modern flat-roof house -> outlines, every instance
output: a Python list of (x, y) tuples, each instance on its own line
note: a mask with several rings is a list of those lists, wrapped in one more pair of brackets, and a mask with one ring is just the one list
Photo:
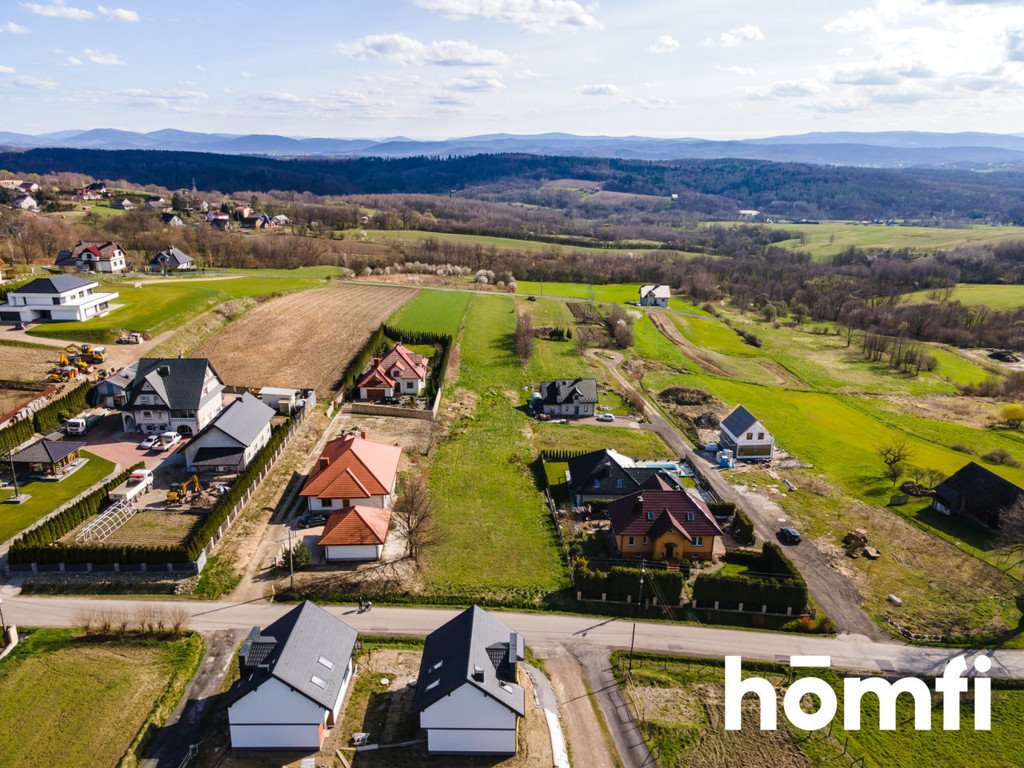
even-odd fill
[(638, 490), (660, 470), (656, 468), (641, 466), (632, 459), (623, 455), (612, 449), (604, 449), (569, 458), (568, 463), (570, 496), (578, 506), (591, 501), (610, 501), (634, 492)]
[(489, 613), (474, 605), (430, 634), (425, 641), (412, 707), (419, 715), (421, 728), (427, 732), (427, 746), (430, 753), (453, 754), (515, 754), (517, 750), (517, 727), (526, 710), (525, 691), (519, 684), (519, 662), (524, 659), (525, 650), (523, 638)]
[(372, 359), (367, 369), (355, 385), (359, 398), (363, 400), (419, 394), (427, 383), (428, 359), (424, 356), (409, 350), (401, 343), (397, 343), (382, 357)]
[(69, 470), (80, 460), (80, 451), (87, 446), (85, 442), (65, 441), (56, 441), (44, 438), (32, 443), (11, 456), (10, 461), (16, 466), (20, 465), (27, 466), (30, 472), (55, 477), (65, 474)]
[(741, 405), (735, 408), (720, 424), (720, 444), (722, 448), (732, 450), (736, 460), (757, 461), (769, 461), (773, 458), (775, 439), (767, 430), (746, 408)]
[(320, 750), (328, 729), (337, 724), (343, 701), (353, 676), (352, 656), (357, 638), (357, 631), (307, 600), (265, 628), (253, 627), (238, 653), (240, 678), (228, 692), (228, 715), (231, 745), (233, 749)]
[(669, 285), (644, 285), (639, 290), (639, 304), (642, 306), (653, 306), (667, 308), (671, 295), (671, 291)]
[(117, 292), (96, 292), (99, 283), (69, 275), (57, 275), (47, 278), (38, 278), (7, 293), (7, 304), (0, 305), (0, 322), (14, 323), (41, 320), (68, 321), (81, 321), (105, 315), (111, 310), (110, 303), (119, 296)]
[(703, 500), (678, 485), (667, 475), (660, 472), (649, 479), (640, 490), (611, 502), (607, 510), (611, 520), (613, 538), (621, 558), (628, 559), (640, 556), (645, 559), (675, 561), (697, 559), (707, 561), (713, 560), (715, 547), (723, 532)]
[(392, 513), (390, 509), (364, 505), (356, 505), (337, 511), (331, 512), (318, 543), (324, 550), (326, 560), (331, 562), (342, 561), (371, 561), (380, 559), (387, 536)]
[(1024, 490), (1007, 480), (974, 462), (970, 462), (934, 488), (933, 508), (941, 513), (971, 516), (991, 528), (999, 527), (1001, 513), (1024, 496)]
[(197, 434), (184, 450), (187, 472), (240, 472), (245, 469), (256, 455), (269, 441), (271, 433), (271, 422), (277, 412), (247, 391), (223, 410)]
[(191, 271), (196, 269), (196, 265), (193, 258), (176, 247), (172, 246), (160, 252), (150, 261), (149, 268), (151, 272), (158, 273), (167, 273), (181, 271)]
[(367, 440), (364, 433), (360, 436), (346, 436), (329, 441), (324, 447), (313, 473), (307, 480), (300, 495), (306, 498), (310, 512), (340, 510), (353, 506), (370, 506), (389, 509), (396, 486), (401, 448)]
[(585, 417), (594, 416), (598, 399), (597, 380), (584, 378), (541, 381), (537, 401), (542, 413), (557, 416)]
[(56, 267), (69, 268), (76, 268), (83, 271), (107, 273), (120, 273), (126, 271), (126, 256), (124, 251), (117, 243), (110, 241), (81, 241), (72, 248), (61, 250), (58, 255), (55, 263)]
[(134, 377), (124, 390), (124, 404), (122, 408), (122, 420), (125, 431), (140, 431), (149, 434), (174, 431), (186, 437), (197, 435), (223, 410), (223, 383), (206, 358), (144, 358), (139, 360)]

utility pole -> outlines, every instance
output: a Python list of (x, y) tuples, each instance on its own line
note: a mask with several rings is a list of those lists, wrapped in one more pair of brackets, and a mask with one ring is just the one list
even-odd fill
[[(631, 675), (633, 658), (635, 643), (636, 620), (634, 619), (632, 630), (629, 658), (628, 671)], [(643, 561), (641, 561), (638, 601), (637, 612), (639, 612), (641, 606), (645, 571)]]
[(18, 503), (20, 495), (13, 459), (13, 446), (9, 451), (8, 457), (12, 476), (12, 481), (14, 488), (14, 493), (12, 500), (16, 503)]
[(294, 593), (294, 566), (293, 562), (294, 552), (292, 544), (292, 531), (289, 526), (288, 533), (289, 568), (290, 572), (290, 591)]

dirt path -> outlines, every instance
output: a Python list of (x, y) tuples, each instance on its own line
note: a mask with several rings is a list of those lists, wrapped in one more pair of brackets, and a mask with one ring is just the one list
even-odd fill
[(580, 768), (615, 768), (619, 764), (609, 752), (610, 747), (606, 733), (601, 727), (592, 704), (592, 698), (583, 683), (583, 671), (577, 659), (566, 651), (544, 660), (545, 670), (549, 673), (552, 687), (557, 698), (559, 713), (571, 751), (574, 765)]
[(688, 342), (675, 325), (666, 315), (658, 313), (650, 313), (649, 317), (656, 328), (672, 342), (689, 359), (696, 363), (709, 373), (721, 376), (729, 376), (728, 372), (701, 354), (699, 348)]

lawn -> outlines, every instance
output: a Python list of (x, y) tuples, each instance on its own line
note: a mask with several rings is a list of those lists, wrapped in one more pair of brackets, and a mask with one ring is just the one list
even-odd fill
[[(19, 505), (9, 504), (0, 504), (0, 542), (6, 541), (24, 529), (95, 484), (104, 479), (114, 472), (116, 466), (111, 462), (83, 450), (82, 457), (89, 459), (85, 465), (68, 478), (59, 482), (38, 481), (22, 486), (21, 490), (31, 496), (29, 500)], [(13, 490), (2, 490), (0, 494), (0, 501), (5, 500), (13, 495)]]
[(548, 242), (492, 236), (412, 230), (394, 230), (360, 229), (343, 229), (344, 237), (351, 239), (358, 239), (362, 232), (366, 232), (365, 242), (393, 240), (419, 241), (432, 239), (438, 241), (491, 247), (508, 250), (610, 252), (626, 253), (630, 250), (626, 244), (612, 248), (605, 248), (589, 246), (573, 246)]
[(526, 429), (529, 420), (519, 408), (524, 399), (525, 374), (510, 345), (514, 326), (514, 299), (498, 295), (477, 295), (472, 297), (466, 319), (459, 379), (446, 389), (446, 407), (451, 407), (452, 399), (476, 403), (471, 415), (455, 423), (433, 458), (429, 485), (435, 508), (435, 520), (441, 543), (426, 553), (424, 568), (425, 589), (429, 594), (536, 598), (566, 586), (567, 581), (549, 516), (530, 466), (535, 457)]
[[(948, 299), (967, 305), (984, 305), (996, 310), (1012, 310), (1024, 306), (1024, 285), (966, 284), (961, 283), (955, 286)], [(929, 290), (923, 290), (907, 294), (906, 298), (912, 302), (932, 301), (936, 299), (936, 294)]]
[(673, 319), (680, 331), (686, 339), (697, 346), (730, 356), (755, 356), (764, 354), (757, 348), (744, 342), (737, 333), (720, 321), (714, 318), (675, 317)]
[(533, 443), (538, 454), (543, 450), (566, 450), (587, 452), (607, 448), (612, 448), (629, 457), (642, 460), (665, 459), (671, 457), (672, 453), (656, 433), (648, 430), (576, 424), (570, 423), (565, 425), (539, 422), (532, 425)]
[(400, 328), (446, 334), (456, 338), (472, 294), (468, 292), (423, 289), (389, 318), (388, 324)]
[(172, 641), (128, 640), (98, 641), (76, 637), (74, 630), (35, 630), (0, 665), (0, 761), (4, 766), (45, 765), (66, 768), (112, 768), (117, 766), (158, 704), (169, 710), (174, 703), (160, 701), (169, 689), (178, 696), (200, 661), (202, 642), (198, 637)]
[(122, 330), (139, 330), (151, 335), (174, 327), (216, 305), (233, 299), (266, 296), (311, 288), (319, 285), (322, 281), (298, 278), (245, 277), (236, 279), (208, 280), (191, 280), (179, 282), (142, 281), (137, 289), (134, 282), (112, 280), (102, 282), (99, 290), (112, 290), (121, 294), (112, 304), (121, 306), (103, 317), (76, 323), (42, 323), (28, 330), (29, 335), (107, 343), (114, 342)]
[[(517, 281), (515, 291), (519, 294), (531, 294), (535, 295), (588, 300), (605, 303), (617, 303), (624, 304), (638, 301), (641, 284), (637, 283), (621, 284), (594, 284), (551, 282)], [(680, 298), (674, 296), (670, 301), (670, 308), (680, 312), (709, 316), (707, 312)]]

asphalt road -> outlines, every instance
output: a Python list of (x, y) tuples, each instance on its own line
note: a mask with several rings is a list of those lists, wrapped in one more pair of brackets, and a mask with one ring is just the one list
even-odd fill
[[(903, 645), (892, 641), (873, 641), (857, 635), (826, 637), (651, 622), (636, 622), (636, 649), (717, 658), (737, 654), (753, 660), (788, 662), (790, 655), (829, 655), (835, 668), (856, 671), (919, 675), (941, 673), (947, 660), (964, 651)], [(501, 611), (501, 618), (537, 649), (556, 646), (580, 649), (591, 647), (604, 649), (629, 648), (633, 621), (603, 617)], [(6, 621), (24, 627), (72, 627), (81, 611), (132, 611), (148, 601), (112, 599), (5, 595), (2, 602)], [(452, 609), (376, 607), (369, 613), (358, 614), (354, 606), (327, 606), (327, 610), (362, 633), (426, 635), (459, 612)], [(292, 607), (288, 604), (209, 602), (150, 601), (162, 606), (183, 606), (189, 611), (189, 627), (205, 632), (266, 626)], [(989, 676), (1024, 679), (1024, 651), (1001, 650), (990, 653), (993, 663)]]

